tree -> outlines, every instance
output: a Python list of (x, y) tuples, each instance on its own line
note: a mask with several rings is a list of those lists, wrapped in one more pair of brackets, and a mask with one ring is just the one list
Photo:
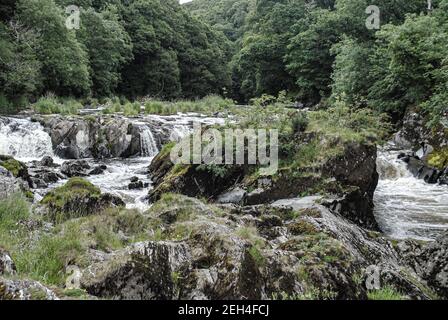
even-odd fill
[(77, 33), (79, 39), (87, 49), (89, 64), (91, 70), (92, 90), (93, 94), (99, 96), (107, 96), (112, 94), (117, 87), (121, 79), (121, 71), (124, 65), (132, 59), (132, 46), (130, 38), (119, 21), (116, 13), (110, 10), (105, 11), (98, 13), (94, 9), (90, 8), (86, 10), (82, 10), (80, 29)]
[(90, 90), (90, 78), (88, 62), (88, 57), (82, 46), (77, 40), (75, 32), (66, 28), (64, 13), (52, 0), (20, 0), (17, 5), (18, 14), (17, 15), (18, 19), (26, 27), (41, 35), (38, 38), (38, 48), (35, 55), (42, 64), (42, 87), (59, 95), (65, 96), (70, 95), (80, 96), (88, 94)]

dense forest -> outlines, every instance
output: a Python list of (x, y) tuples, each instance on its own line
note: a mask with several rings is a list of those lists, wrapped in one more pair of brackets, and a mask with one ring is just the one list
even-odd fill
[[(385, 0), (369, 1), (348, 0), (296, 1), (278, 1), (222, 0), (218, 1), (196, 0), (187, 6), (195, 16), (202, 17), (216, 28), (223, 31), (229, 39), (236, 42), (234, 56), (230, 65), (233, 76), (235, 97), (244, 100), (266, 93), (276, 95), (282, 90), (286, 90), (295, 98), (305, 103), (313, 104), (330, 100), (341, 99), (354, 106), (367, 106), (399, 116), (410, 106), (424, 106), (436, 120), (441, 114), (440, 105), (446, 104), (447, 68), (447, 20), (448, 1), (437, 1), (432, 3), (432, 10), (428, 10), (426, 1), (415, 0), (407, 1), (389, 1)], [(376, 5), (380, 10), (380, 30), (366, 28), (366, 8), (370, 5)]]
[[(431, 11), (423, 0), (393, 1), (323, 0), (317, 1), (295, 0), (198, 0), (182, 5), (176, 1), (146, 0), (131, 1), (107, 0), (28, 0), (2, 2), (0, 9), (0, 88), (1, 110), (16, 109), (49, 92), (62, 96), (86, 97), (123, 96), (133, 99), (146, 96), (168, 99), (195, 98), (217, 93), (244, 103), (255, 97), (265, 94), (276, 96), (284, 90), (291, 99), (306, 104), (329, 103), (338, 99), (359, 107), (367, 106), (400, 117), (408, 106), (422, 106), (436, 122), (443, 114), (442, 105), (446, 105), (447, 98), (448, 0), (433, 1)], [(65, 7), (70, 4), (81, 6), (80, 30), (70, 30), (65, 27)], [(380, 30), (366, 28), (366, 9), (370, 4), (380, 7)]]

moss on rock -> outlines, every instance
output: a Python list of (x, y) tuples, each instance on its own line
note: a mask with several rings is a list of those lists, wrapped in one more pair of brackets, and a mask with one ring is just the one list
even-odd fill
[(88, 181), (78, 177), (70, 179), (66, 184), (47, 193), (40, 203), (48, 208), (46, 216), (53, 222), (59, 223), (72, 218), (76, 218), (100, 212), (102, 210), (108, 207), (119, 206), (123, 206), (124, 204), (121, 199), (108, 194), (101, 194), (101, 190)]

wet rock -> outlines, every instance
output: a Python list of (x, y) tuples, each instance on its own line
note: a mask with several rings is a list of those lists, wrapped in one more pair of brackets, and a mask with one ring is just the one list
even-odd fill
[(134, 190), (143, 189), (144, 187), (144, 183), (141, 181), (135, 181), (137, 182), (132, 182), (128, 185), (128, 189), (130, 190)]
[(42, 157), (41, 162), (40, 160), (38, 164), (41, 166), (50, 167), (51, 167), (55, 165), (54, 162), (53, 158), (49, 156), (47, 156), (43, 158)]
[(40, 122), (49, 133), (51, 137), (54, 151), (59, 157), (67, 159), (100, 158), (127, 157), (140, 154), (141, 149), (140, 140), (140, 129), (131, 123), (130, 120), (124, 117), (108, 116), (99, 116), (94, 118), (90, 116), (82, 117), (70, 117), (54, 116), (50, 117), (40, 116), (35, 116), (33, 120)]
[(62, 173), (69, 177), (84, 177), (89, 175), (88, 171), (92, 168), (86, 160), (75, 160), (73, 161), (67, 161), (62, 164), (61, 169), (61, 173)]
[(58, 298), (54, 292), (49, 289), (38, 282), (30, 280), (21, 280), (5, 279), (0, 277), (0, 300), (58, 300)]
[(442, 172), (435, 168), (432, 168), (426, 165), (424, 161), (421, 160), (417, 157), (413, 157), (411, 156), (407, 158), (402, 158), (408, 165), (409, 170), (416, 178), (421, 179), (428, 183), (433, 184), (437, 183), (439, 180), (439, 178), (442, 174)]
[(96, 166), (95, 168), (90, 171), (89, 171), (88, 175), (100, 175), (104, 173), (105, 171), (106, 169), (107, 171), (107, 166), (105, 165), (98, 165), (100, 166)]
[(11, 257), (8, 252), (0, 247), (0, 276), (3, 275), (11, 275), (16, 273), (16, 267)]
[(448, 166), (441, 174), (439, 178), (439, 183), (444, 185), (448, 185)]

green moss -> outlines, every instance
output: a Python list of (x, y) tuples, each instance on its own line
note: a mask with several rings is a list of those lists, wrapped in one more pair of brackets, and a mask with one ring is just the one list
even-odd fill
[(20, 162), (12, 158), (4, 157), (2, 157), (2, 161), (0, 161), (0, 166), (4, 167), (6, 169), (15, 177), (19, 177), (21, 173), (24, 169), (25, 168), (23, 164)]
[(76, 177), (70, 179), (66, 184), (47, 193), (41, 201), (41, 204), (46, 205), (49, 210), (48, 216), (52, 221), (60, 223), (68, 219), (83, 216), (89, 213), (88, 210), (92, 210), (95, 208), (87, 208), (88, 204), (85, 199), (93, 199), (101, 197), (101, 190), (87, 180)]
[(430, 166), (437, 168), (441, 170), (447, 167), (448, 165), (448, 148), (444, 148), (442, 149), (434, 152), (430, 154), (427, 161)]

